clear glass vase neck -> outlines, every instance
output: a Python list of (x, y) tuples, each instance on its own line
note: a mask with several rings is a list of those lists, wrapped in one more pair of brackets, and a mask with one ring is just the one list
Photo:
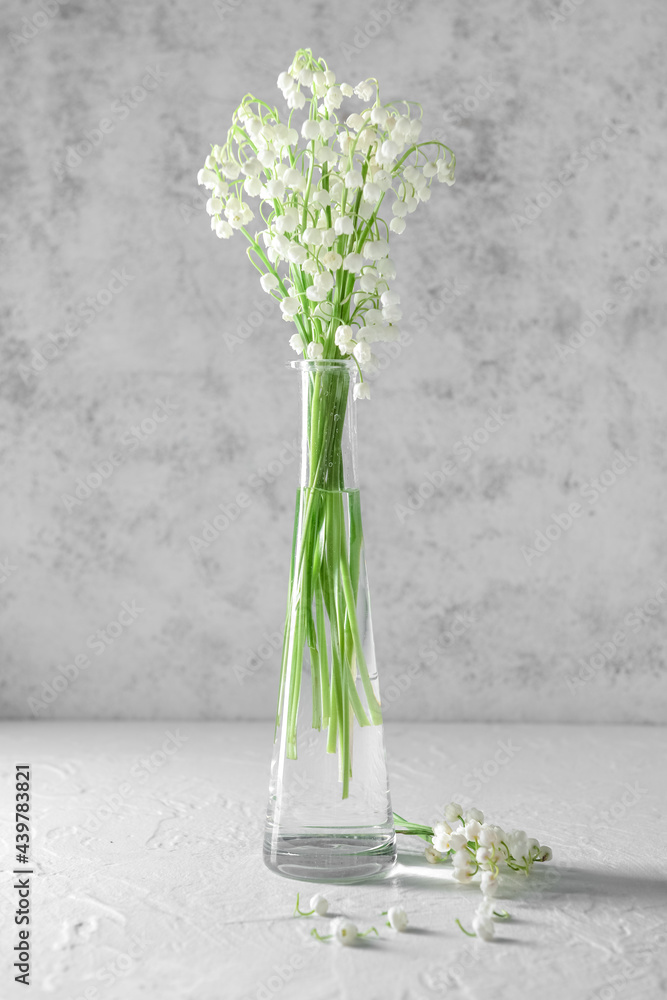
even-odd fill
[(353, 390), (358, 378), (358, 369), (352, 360), (297, 360), (289, 365), (301, 375), (301, 454), (300, 486), (334, 492), (358, 488), (356, 405)]

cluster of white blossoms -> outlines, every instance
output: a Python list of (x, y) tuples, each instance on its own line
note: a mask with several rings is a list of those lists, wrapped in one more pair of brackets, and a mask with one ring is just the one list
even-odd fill
[[(494, 938), (496, 921), (510, 918), (506, 910), (494, 910), (494, 897), (498, 893), (501, 865), (512, 871), (528, 874), (533, 864), (551, 860), (553, 851), (519, 829), (506, 832), (499, 826), (486, 823), (482, 811), (474, 807), (464, 811), (460, 803), (450, 802), (444, 808), (444, 820), (436, 823), (431, 827), (411, 822), (394, 813), (397, 833), (418, 836), (428, 841), (425, 851), (426, 860), (434, 864), (446, 860), (452, 860), (454, 881), (467, 884), (479, 873), (483, 898), (472, 920), (473, 932), (468, 931), (456, 920), (463, 933), (487, 942)], [(332, 938), (342, 945), (352, 944), (358, 938), (378, 931), (373, 927), (360, 935), (357, 926), (341, 916), (332, 925), (330, 934), (321, 936), (315, 928), (310, 933), (319, 940), (324, 941)], [(387, 926), (398, 932), (404, 932), (408, 926), (408, 917), (403, 907), (392, 907), (382, 915), (387, 915)], [(311, 898), (309, 911), (300, 910), (298, 894), (295, 914), (301, 916), (328, 915), (329, 902), (318, 894)]]
[(494, 936), (494, 918), (508, 919), (508, 912), (494, 910), (494, 898), (498, 891), (502, 865), (506, 869), (527, 874), (535, 862), (551, 861), (552, 851), (521, 830), (506, 832), (499, 826), (485, 823), (484, 815), (477, 807), (464, 811), (460, 803), (450, 802), (444, 808), (444, 821), (436, 822), (432, 827), (408, 821), (394, 812), (397, 833), (417, 836), (427, 841), (425, 852), (426, 859), (434, 864), (447, 860), (452, 862), (454, 881), (467, 884), (480, 872), (479, 884), (484, 898), (476, 912), (473, 922), (474, 933), (467, 932), (457, 920), (463, 932), (489, 942)]
[[(289, 109), (287, 121), (282, 123), (277, 109), (248, 94), (234, 114), (225, 145), (214, 145), (197, 179), (211, 194), (206, 205), (214, 232), (223, 239), (240, 230), (249, 242), (248, 256), (260, 274), (261, 288), (277, 300), (284, 320), (297, 326), (289, 345), (310, 360), (353, 358), (361, 373), (372, 363), (371, 344), (399, 337), (400, 299), (389, 287), (397, 272), (389, 256), (389, 233), (402, 234), (409, 214), (430, 198), (432, 180), (454, 184), (454, 153), (438, 141), (419, 143), (421, 108), (409, 102), (381, 105), (377, 81), (371, 78), (356, 85), (337, 84), (335, 74), (308, 49), (301, 49), (277, 82)], [(357, 399), (370, 396), (362, 376), (354, 391)], [(356, 108), (341, 121), (338, 113), (347, 99)], [(263, 227), (251, 234), (248, 227), (258, 216)], [(294, 113), (303, 110), (305, 118), (297, 129)], [(259, 207), (253, 210), (247, 199), (259, 199)]]
[(536, 861), (545, 862), (552, 858), (551, 849), (530, 838), (521, 830), (506, 832), (499, 826), (485, 823), (483, 814), (477, 807), (464, 811), (460, 804), (452, 802), (445, 807), (444, 820), (433, 825), (432, 846), (426, 846), (425, 854), (428, 861), (435, 863), (447, 858), (453, 863), (453, 879), (462, 883), (470, 882), (477, 873), (481, 873), (480, 886), (485, 899), (478, 909), (473, 922), (475, 933), (485, 941), (491, 940), (494, 933), (493, 916), (507, 916), (494, 912), (492, 901), (498, 890), (501, 864), (513, 871), (528, 872)]

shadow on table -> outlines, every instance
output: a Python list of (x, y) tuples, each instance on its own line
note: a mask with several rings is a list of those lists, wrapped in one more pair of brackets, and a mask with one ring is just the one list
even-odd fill
[(601, 897), (620, 900), (632, 897), (641, 897), (642, 902), (667, 903), (667, 879), (658, 875), (647, 875), (643, 872), (621, 871), (599, 869), (571, 868), (554, 866), (551, 870), (534, 870), (525, 882), (534, 884), (534, 891), (556, 895), (585, 895), (589, 897)]
[[(641, 872), (606, 870), (593, 870), (562, 867), (547, 863), (543, 865), (535, 865), (529, 876), (525, 877), (518, 875), (504, 879), (500, 896), (504, 899), (545, 895), (582, 895), (622, 900), (629, 897), (641, 897), (643, 902), (667, 903), (667, 879)], [(387, 878), (402, 887), (439, 890), (450, 888), (459, 892), (468, 890), (478, 893), (480, 889), (476, 883), (462, 884), (453, 881), (451, 866), (430, 864), (420, 855), (399, 852), (397, 864)]]

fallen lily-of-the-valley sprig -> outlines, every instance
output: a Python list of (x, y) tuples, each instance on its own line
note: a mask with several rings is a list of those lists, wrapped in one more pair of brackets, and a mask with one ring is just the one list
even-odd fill
[(528, 875), (534, 863), (550, 861), (552, 857), (551, 849), (528, 837), (523, 830), (504, 831), (500, 826), (484, 823), (484, 815), (477, 807), (464, 811), (460, 804), (452, 802), (445, 807), (443, 820), (431, 826), (413, 823), (394, 813), (397, 833), (421, 838), (426, 841), (425, 856), (430, 863), (436, 864), (450, 860), (453, 867), (453, 878), (460, 883), (471, 882), (476, 875), (480, 874), (479, 884), (484, 898), (473, 920), (473, 933), (469, 932), (456, 920), (463, 933), (489, 941), (495, 933), (493, 918), (508, 919), (508, 912), (494, 910), (492, 901), (498, 891), (502, 869)]
[[(455, 922), (466, 935), (488, 942), (494, 938), (496, 920), (509, 920), (511, 915), (505, 910), (495, 909), (494, 898), (497, 892), (502, 868), (528, 875), (534, 863), (550, 861), (552, 857), (551, 849), (530, 838), (521, 830), (504, 831), (501, 827), (485, 823), (483, 814), (478, 808), (463, 809), (459, 803), (451, 802), (444, 809), (444, 820), (429, 826), (409, 822), (394, 812), (397, 833), (421, 838), (426, 841), (425, 857), (428, 861), (435, 864), (452, 859), (454, 879), (461, 883), (471, 882), (477, 873), (481, 872), (480, 886), (484, 896), (472, 920), (472, 931), (468, 931), (457, 917)], [(343, 917), (337, 917), (332, 924), (332, 934), (323, 935), (314, 927), (310, 934), (320, 941), (334, 940), (340, 945), (352, 945), (357, 938), (379, 933), (374, 926), (360, 934), (356, 925)], [(302, 910), (298, 893), (294, 916), (328, 916), (330, 902), (319, 893), (311, 898), (308, 910)], [(388, 918), (385, 924), (395, 931), (404, 932), (408, 926), (408, 915), (402, 907), (394, 906), (383, 912)]]
[[(389, 236), (403, 233), (408, 215), (430, 198), (432, 181), (454, 184), (455, 157), (450, 149), (437, 140), (419, 142), (421, 107), (411, 101), (381, 103), (378, 81), (367, 78), (356, 85), (337, 83), (334, 72), (308, 49), (300, 49), (277, 81), (288, 106), (286, 117), (264, 100), (247, 93), (236, 110), (225, 143), (213, 145), (197, 180), (212, 193), (206, 205), (214, 232), (224, 240), (239, 232), (248, 240), (247, 256), (260, 275), (261, 288), (277, 301), (283, 320), (295, 326), (289, 345), (311, 363), (308, 408), (309, 474), (296, 502), (302, 537), (292, 560), (276, 726), (286, 725), (286, 757), (297, 758), (297, 721), (302, 675), (309, 657), (313, 696), (312, 728), (327, 731), (326, 751), (338, 755), (342, 799), (347, 799), (352, 772), (352, 726), (380, 725), (383, 715), (365, 658), (357, 611), (359, 565), (362, 537), (358, 500), (345, 482), (342, 438), (349, 385), (356, 400), (371, 396), (363, 374), (373, 362), (372, 344), (398, 339), (401, 316), (399, 295), (389, 287), (396, 270), (389, 256)], [(349, 366), (342, 374), (321, 363), (346, 361)], [(342, 118), (346, 101), (351, 109)], [(253, 210), (249, 200), (260, 200)]]

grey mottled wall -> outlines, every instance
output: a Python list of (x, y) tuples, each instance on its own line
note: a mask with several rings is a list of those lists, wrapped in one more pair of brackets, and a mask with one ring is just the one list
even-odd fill
[[(424, 103), (427, 132), (438, 129), (458, 155), (458, 184), (439, 187), (394, 243), (410, 343), (386, 368), (360, 415), (365, 521), (378, 655), (390, 717), (664, 721), (667, 687), (665, 494), (667, 257), (665, 198), (667, 13), (664, 3), (622, 0), (451, 2), (274, 3), (243, 0), (96, 3), (12, 2), (1, 7), (2, 81), (0, 274), (2, 283), (1, 704), (4, 715), (269, 717), (275, 702), (278, 656), (272, 649), (283, 618), (296, 470), (288, 452), (297, 428), (295, 377), (284, 369), (289, 330), (267, 306), (238, 238), (224, 244), (211, 234), (194, 179), (211, 142), (223, 140), (231, 111), (247, 89), (281, 100), (274, 83), (298, 45), (311, 45), (349, 83), (376, 74), (386, 97), (408, 96)], [(189, 539), (243, 490), (253, 501), (203, 552), (194, 553)], [(72, 509), (61, 499), (114, 453), (113, 472)], [(123, 631), (109, 644), (89, 637), (115, 619), (125, 603)]]

